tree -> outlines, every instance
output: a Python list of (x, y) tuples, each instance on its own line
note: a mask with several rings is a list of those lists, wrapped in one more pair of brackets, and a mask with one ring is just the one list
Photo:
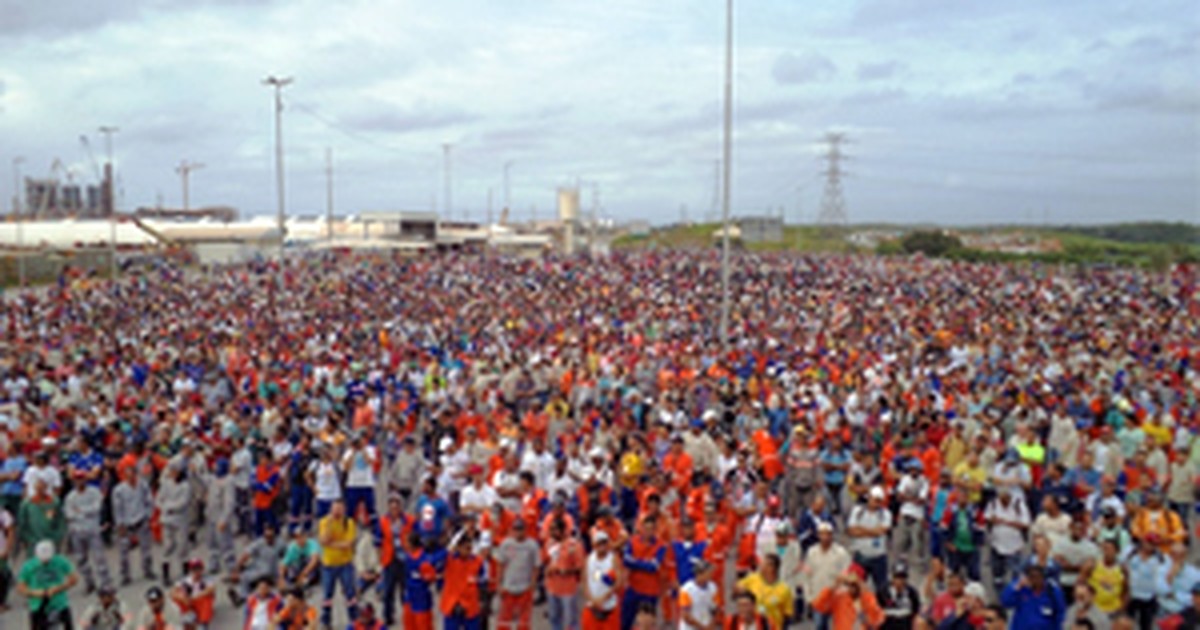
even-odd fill
[(901, 245), (904, 251), (911, 254), (919, 252), (931, 257), (939, 257), (962, 248), (962, 241), (957, 237), (935, 229), (928, 231), (916, 231), (908, 233), (901, 241)]

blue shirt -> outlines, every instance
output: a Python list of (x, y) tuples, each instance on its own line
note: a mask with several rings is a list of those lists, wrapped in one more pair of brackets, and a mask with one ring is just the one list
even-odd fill
[(1164, 562), (1156, 553), (1146, 558), (1135, 552), (1127, 561), (1128, 575), (1128, 583), (1131, 599), (1146, 601), (1155, 599), (1158, 595), (1159, 577), (1164, 574)]
[(444, 530), (445, 522), (449, 517), (450, 512), (448, 504), (441, 498), (422, 495), (417, 502), (415, 530), (423, 537), (439, 537)]
[[(75, 453), (69, 456), (68, 460), (68, 464), (76, 469), (89, 473), (101, 468), (104, 464), (103, 456), (94, 450), (87, 453)], [(88, 482), (89, 486), (100, 487), (101, 479), (97, 478)]]
[(404, 558), (406, 575), (404, 582), (404, 602), (409, 605), (414, 612), (430, 612), (433, 607), (433, 590), (434, 582), (425, 580), (421, 573), (422, 565), (429, 564), (440, 574), (445, 564), (446, 552), (440, 550), (432, 553), (422, 551), (415, 554), (404, 553)]
[(1014, 610), (1009, 625), (1010, 630), (1062, 630), (1066, 609), (1065, 601), (1061, 589), (1052, 582), (1046, 581), (1041, 591), (1036, 592), (1028, 586), (1017, 589), (1018, 578), (1006, 586), (1000, 596), (1000, 601), (1005, 607)]
[(685, 585), (694, 578), (694, 561), (702, 559), (707, 548), (707, 542), (694, 543), (678, 541), (671, 544), (672, 553), (675, 561), (677, 581), (679, 585)]
[[(821, 452), (820, 457), (821, 464), (843, 465), (849, 463), (849, 457), (847, 452), (844, 448), (838, 450), (826, 449)], [(846, 474), (844, 470), (836, 469), (825, 469), (824, 474), (826, 483), (837, 485), (841, 485), (845, 483), (845, 478)]]
[(20, 472), (16, 480), (3, 483), (0, 487), (0, 494), (11, 496), (15, 495), (20, 496), (24, 492), (22, 479), (25, 470), (28, 466), (28, 462), (24, 456), (19, 454), (13, 454), (2, 462), (0, 462), (0, 473), (5, 473)]
[(1160, 608), (1169, 614), (1173, 614), (1181, 612), (1192, 605), (1192, 590), (1196, 584), (1200, 583), (1200, 569), (1190, 563), (1185, 564), (1172, 583), (1168, 584), (1166, 579), (1171, 567), (1169, 562), (1164, 562), (1159, 575), (1158, 588)]

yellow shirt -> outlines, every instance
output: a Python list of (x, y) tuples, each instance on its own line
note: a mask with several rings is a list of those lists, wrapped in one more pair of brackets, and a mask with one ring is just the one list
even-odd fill
[(1172, 437), (1172, 429), (1164, 425), (1158, 424), (1158, 425), (1147, 422), (1142, 425), (1142, 430), (1145, 435), (1152, 437), (1159, 446), (1167, 445), (1171, 443)]
[(738, 586), (753, 594), (756, 599), (759, 613), (765, 616), (770, 623), (772, 628), (778, 630), (783, 628), (783, 622), (785, 618), (793, 609), (793, 593), (791, 588), (781, 580), (777, 580), (774, 584), (768, 584), (759, 573), (755, 572), (747, 576), (738, 582)]
[(621, 482), (626, 487), (633, 488), (637, 487), (641, 476), (644, 472), (644, 462), (639, 454), (630, 450), (622, 456), (620, 464)]
[(348, 543), (345, 549), (336, 549), (322, 544), (322, 564), (326, 566), (343, 566), (352, 563), (354, 552), (354, 544), (356, 537), (356, 524), (351, 518), (336, 519), (330, 515), (320, 520), (318, 528), (318, 541), (323, 543), (327, 539), (333, 542)]
[(1094, 567), (1088, 582), (1095, 590), (1094, 605), (1104, 613), (1111, 614), (1119, 610), (1122, 606), (1122, 595), (1126, 578), (1122, 568), (1118, 563), (1107, 567), (1101, 562)]
[(944, 463), (949, 470), (953, 471), (965, 458), (967, 445), (964, 441), (953, 435), (946, 437), (942, 447)]
[[(986, 483), (988, 475), (987, 469), (981, 465), (972, 468), (967, 461), (963, 461), (953, 469), (953, 477), (956, 482), (966, 476), (971, 483), (982, 484)], [(980, 501), (982, 497), (982, 490), (971, 490), (969, 499), (974, 502)]]

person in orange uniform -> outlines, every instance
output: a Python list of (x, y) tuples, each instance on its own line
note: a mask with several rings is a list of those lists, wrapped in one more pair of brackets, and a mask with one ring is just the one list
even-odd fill
[(624, 586), (624, 574), (620, 559), (612, 549), (613, 545), (606, 530), (598, 529), (593, 531), (591, 538), (593, 548), (584, 565), (582, 630), (619, 630), (621, 619), (621, 603), (618, 595)]
[(581, 579), (584, 567), (585, 553), (582, 545), (578, 539), (568, 534), (565, 522), (561, 520), (554, 520), (550, 525), (549, 533), (543, 548), (543, 561), (545, 568), (545, 587), (548, 598), (548, 607), (549, 619), (552, 630), (572, 630), (579, 627), (579, 597)]
[(204, 575), (204, 563), (198, 559), (193, 559), (187, 563), (188, 572), (172, 591), (171, 598), (180, 610), (185, 630), (200, 629), (207, 629), (213, 618), (216, 592), (216, 584), (206, 579)]
[(666, 561), (666, 546), (656, 537), (657, 525), (657, 518), (651, 514), (641, 521), (638, 534), (631, 539), (625, 547), (623, 563), (629, 574), (629, 582), (621, 606), (621, 628), (631, 628), (635, 616), (640, 608), (647, 606), (657, 609), (658, 601), (662, 594), (664, 578), (663, 568)]
[(461, 531), (451, 543), (451, 552), (446, 561), (444, 571), (444, 585), (440, 604), (445, 630), (478, 630), (481, 626), (481, 593), (486, 586), (487, 572), (483, 558), (472, 552), (472, 538)]
[(859, 565), (851, 565), (840, 578), (836, 586), (827, 587), (820, 592), (812, 602), (812, 608), (817, 612), (831, 617), (831, 630), (850, 630), (861, 629), (860, 618), (865, 620), (868, 628), (877, 628), (885, 621), (885, 616), (876, 599), (874, 594), (863, 586), (865, 571)]
[(691, 479), (694, 469), (693, 460), (684, 449), (684, 441), (682, 436), (676, 435), (673, 439), (668, 452), (663, 459), (663, 467), (664, 471), (671, 473), (670, 478), (673, 485), (681, 497), (686, 497), (691, 484)]

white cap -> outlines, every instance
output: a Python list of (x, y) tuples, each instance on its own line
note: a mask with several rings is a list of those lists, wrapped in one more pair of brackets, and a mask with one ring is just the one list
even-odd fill
[(877, 499), (881, 500), (885, 499), (885, 493), (881, 486), (875, 486), (870, 489), (869, 494), (869, 498)]
[(832, 524), (826, 521), (818, 521), (816, 528), (817, 532), (832, 532), (833, 528)]
[(589, 459), (605, 458), (606, 454), (604, 450), (596, 447), (589, 450)]
[(49, 540), (44, 540), (37, 543), (35, 547), (35, 555), (41, 562), (48, 562), (55, 554), (55, 547), (53, 542)]
[(983, 586), (978, 582), (971, 582), (965, 587), (964, 592), (965, 596), (977, 598), (982, 601), (986, 601), (986, 592)]
[(439, 442), (439, 450), (445, 451), (451, 448), (455, 443), (453, 438), (449, 436), (444, 436)]
[(596, 544), (600, 542), (606, 542), (610, 540), (609, 536), (606, 531), (598, 529), (592, 531), (592, 543)]

